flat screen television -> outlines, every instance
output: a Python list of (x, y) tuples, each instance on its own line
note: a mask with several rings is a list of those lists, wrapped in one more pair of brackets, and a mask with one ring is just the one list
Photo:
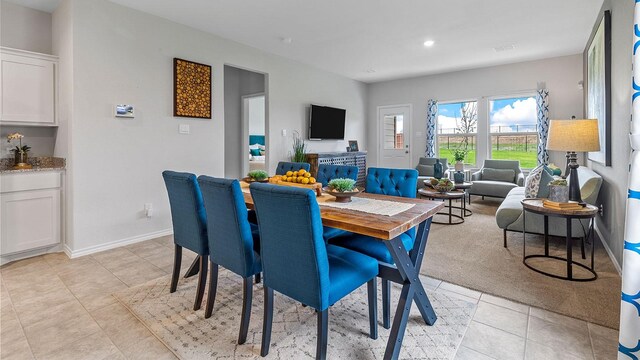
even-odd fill
[(346, 109), (340, 109), (326, 106), (312, 105), (310, 110), (309, 131), (309, 140), (344, 140)]

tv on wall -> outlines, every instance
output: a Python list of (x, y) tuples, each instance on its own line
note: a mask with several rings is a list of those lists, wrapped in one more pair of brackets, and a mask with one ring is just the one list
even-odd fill
[(310, 110), (309, 131), (309, 140), (344, 140), (346, 110), (326, 106), (312, 105)]

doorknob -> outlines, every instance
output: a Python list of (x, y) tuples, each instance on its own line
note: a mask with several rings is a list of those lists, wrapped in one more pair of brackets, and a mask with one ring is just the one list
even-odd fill
[(408, 152), (410, 151), (405, 151), (406, 154), (410, 153)]

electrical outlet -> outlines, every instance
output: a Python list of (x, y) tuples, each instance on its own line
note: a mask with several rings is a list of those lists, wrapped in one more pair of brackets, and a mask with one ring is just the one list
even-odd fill
[(180, 124), (179, 127), (179, 133), (182, 134), (190, 134), (190, 125), (188, 124)]
[(145, 203), (144, 208), (146, 217), (152, 217), (153, 215), (153, 208), (152, 203)]

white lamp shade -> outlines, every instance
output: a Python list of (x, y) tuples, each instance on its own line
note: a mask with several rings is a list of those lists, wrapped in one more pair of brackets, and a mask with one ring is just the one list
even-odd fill
[(572, 119), (570, 120), (551, 120), (546, 147), (547, 150), (558, 151), (587, 152), (600, 151), (598, 123), (598, 119)]

